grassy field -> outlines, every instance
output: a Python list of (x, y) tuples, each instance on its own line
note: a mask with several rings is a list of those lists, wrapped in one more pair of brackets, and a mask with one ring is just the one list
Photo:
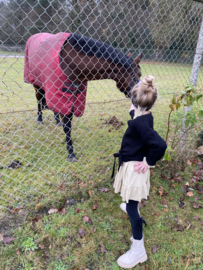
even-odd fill
[[(23, 82), (23, 59), (18, 58), (0, 58), (1, 65), (0, 72), (2, 79), (0, 83), (0, 164), (3, 168), (0, 172), (0, 241), (0, 269), (12, 270), (21, 269), (31, 270), (46, 269), (61, 270), (66, 269), (83, 270), (119, 269), (115, 259), (129, 249), (131, 233), (129, 219), (119, 208), (121, 201), (120, 196), (113, 193), (111, 174), (113, 162), (112, 154), (119, 149), (126, 123), (129, 118), (128, 111), (130, 103), (116, 88), (114, 82), (108, 80), (89, 83), (86, 110), (82, 118), (74, 118), (72, 135), (78, 163), (68, 164), (65, 138), (62, 128), (55, 125), (53, 113), (49, 111), (44, 111), (44, 124), (39, 126), (36, 122), (36, 102), (33, 88)], [(202, 270), (203, 229), (202, 196), (201, 190), (202, 184), (201, 171), (203, 167), (202, 161), (195, 157), (191, 157), (169, 166), (161, 160), (152, 172), (151, 183), (151, 192), (149, 200), (142, 203), (140, 210), (148, 225), (144, 230), (146, 248), (149, 258), (147, 262), (135, 268), (140, 270), (149, 269), (195, 269)], [(183, 66), (170, 64), (143, 62), (141, 66), (143, 75), (152, 74), (156, 77), (159, 99), (153, 110), (156, 130), (165, 138), (169, 108), (168, 106), (172, 93), (182, 91), (190, 78), (191, 66), (187, 65)], [(22, 167), (15, 169), (6, 169), (5, 166), (14, 160), (22, 161)], [(170, 136), (170, 140), (179, 133), (173, 132), (180, 123), (174, 115)], [(106, 123), (113, 115), (121, 122), (118, 129)], [(193, 139), (200, 126), (196, 126), (192, 133)], [(58, 213), (48, 214), (49, 209), (54, 209)], [(185, 206), (179, 207), (180, 197)], [(14, 241), (9, 240), (5, 237), (14, 237)], [(192, 190), (191, 198), (186, 194)], [(201, 84), (202, 70), (199, 75)], [(190, 147), (195, 147), (193, 142)]]

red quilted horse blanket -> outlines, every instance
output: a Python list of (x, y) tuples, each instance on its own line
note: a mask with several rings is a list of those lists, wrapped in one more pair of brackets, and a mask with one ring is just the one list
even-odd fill
[(62, 46), (66, 40), (70, 35), (70, 33), (59, 33), (55, 35), (47, 33), (40, 33), (30, 37), (26, 43), (25, 52), (24, 80), (26, 83), (35, 84), (42, 88), (45, 92), (46, 101), (49, 108), (57, 113), (61, 113), (65, 115), (69, 115), (72, 111), (76, 117), (82, 116), (84, 112), (86, 100), (87, 82), (84, 82), (77, 86), (70, 81), (66, 76), (61, 69), (60, 64), (59, 53)]

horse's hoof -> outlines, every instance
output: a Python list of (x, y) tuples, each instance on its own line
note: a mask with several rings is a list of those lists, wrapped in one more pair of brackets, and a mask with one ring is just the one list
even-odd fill
[(41, 121), (37, 121), (38, 124), (43, 124), (43, 122)]
[(71, 162), (77, 162), (78, 161), (76, 157), (68, 157), (68, 161)]
[(61, 122), (57, 123), (57, 126), (63, 126), (63, 124), (64, 123)]

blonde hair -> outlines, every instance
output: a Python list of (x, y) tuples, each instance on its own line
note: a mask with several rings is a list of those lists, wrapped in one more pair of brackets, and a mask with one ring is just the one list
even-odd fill
[(154, 76), (150, 75), (144, 78), (144, 79), (134, 86), (131, 92), (132, 101), (133, 103), (139, 110), (144, 111), (151, 108), (154, 104), (156, 100), (158, 95), (157, 90), (154, 85), (153, 82), (155, 78)]

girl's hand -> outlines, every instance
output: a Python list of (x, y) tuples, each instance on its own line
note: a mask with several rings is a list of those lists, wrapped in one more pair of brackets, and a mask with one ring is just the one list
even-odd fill
[(141, 171), (143, 173), (145, 173), (148, 168), (148, 166), (143, 162), (139, 162), (135, 164), (134, 167), (136, 167), (135, 170), (136, 173), (137, 171), (140, 175)]

